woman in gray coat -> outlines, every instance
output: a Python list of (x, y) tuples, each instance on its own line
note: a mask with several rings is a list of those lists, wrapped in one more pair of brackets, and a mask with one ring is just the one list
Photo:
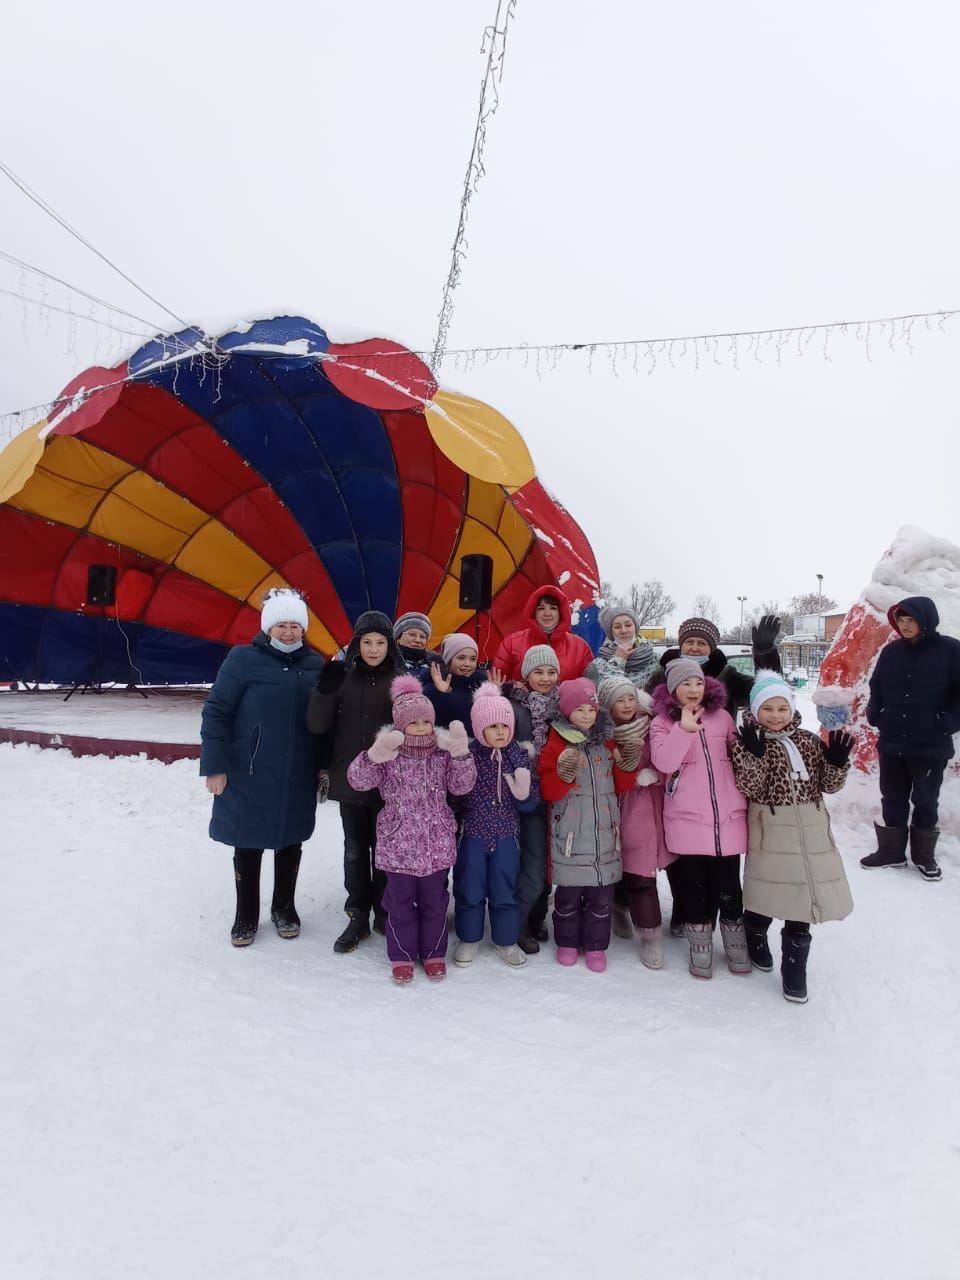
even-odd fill
[(225, 659), (202, 711), (200, 772), (214, 798), (210, 838), (233, 847), (237, 902), (231, 940), (235, 947), (252, 944), (258, 928), (260, 905), (260, 870), (263, 848), (275, 849), (275, 871), (271, 918), (281, 938), (295, 938), (301, 929), (294, 898), (302, 844), (314, 831), (320, 744), (305, 724), (309, 695), (323, 666), (323, 659), (303, 643), (308, 620), (304, 599), (292, 589), (273, 589), (264, 597), (260, 632), (250, 644), (234, 647)]

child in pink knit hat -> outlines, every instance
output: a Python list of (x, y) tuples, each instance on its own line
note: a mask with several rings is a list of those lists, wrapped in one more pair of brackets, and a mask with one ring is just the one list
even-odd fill
[(476, 782), (476, 770), (464, 724), (456, 722), (438, 739), (433, 707), (415, 676), (403, 675), (394, 680), (391, 687), (393, 725), (380, 730), (370, 748), (353, 759), (346, 774), (350, 785), (359, 791), (378, 789), (385, 803), (377, 818), (376, 864), (388, 877), (383, 901), (387, 912), (386, 941), (394, 981), (402, 985), (411, 982), (418, 955), (429, 978), (440, 981), (446, 972), (448, 890), (446, 876), (456, 857), (456, 822), (446, 795), (466, 795)]
[(489, 678), (486, 666), (479, 663), (478, 643), (466, 633), (453, 633), (444, 637), (440, 649), (441, 661), (432, 663), (427, 675), (423, 677), (424, 691), (435, 708), (438, 726), (448, 726), (454, 719), (469, 723), (474, 694)]
[(552, 877), (555, 890), (553, 921), (558, 963), (569, 966), (576, 964), (581, 948), (589, 970), (603, 972), (610, 940), (614, 887), (622, 875), (619, 832), (620, 814), (618, 795), (632, 788), (637, 768), (635, 761), (629, 769), (617, 761), (609, 716), (599, 710), (596, 688), (586, 677), (559, 684), (559, 716), (554, 720), (538, 764), (542, 794), (550, 803), (550, 844)]
[(531, 796), (532, 777), (527, 754), (513, 741), (515, 724), (514, 709), (495, 683), (489, 681), (476, 692), (470, 714), (475, 739), (469, 748), (476, 767), (477, 783), (464, 802), (461, 835), (454, 872), (455, 922), (458, 939), (453, 962), (463, 967), (474, 961), (483, 935), (485, 914), (488, 907), (495, 955), (514, 969), (526, 964), (526, 957), (517, 944), (521, 922), (515, 894), (520, 861), (518, 838), (518, 806), (536, 806), (536, 794)]

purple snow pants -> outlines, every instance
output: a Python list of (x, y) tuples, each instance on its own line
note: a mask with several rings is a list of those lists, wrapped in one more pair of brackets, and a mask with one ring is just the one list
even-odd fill
[(383, 902), (387, 915), (386, 941), (388, 958), (392, 962), (445, 958), (448, 940), (447, 919), (449, 896), (447, 885), (448, 871), (442, 870), (423, 877), (390, 871), (386, 873), (387, 881)]
[(565, 947), (587, 951), (606, 951), (610, 942), (614, 885), (603, 887), (598, 886), (582, 887), (557, 886), (555, 891), (553, 917), (555, 943), (557, 947)]

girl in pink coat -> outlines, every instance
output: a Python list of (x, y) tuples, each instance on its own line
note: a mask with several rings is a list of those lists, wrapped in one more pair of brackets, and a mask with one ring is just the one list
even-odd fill
[(663, 968), (662, 937), (662, 919), (656, 883), (657, 872), (676, 860), (665, 845), (663, 823), (663, 787), (661, 775), (652, 767), (648, 734), (653, 703), (650, 695), (641, 690), (625, 675), (616, 675), (600, 681), (598, 697), (601, 707), (609, 712), (614, 725), (613, 737), (622, 767), (638, 769), (633, 789), (619, 795), (623, 877), (614, 890), (613, 928), (619, 937), (632, 938), (635, 925), (639, 934), (641, 962), (650, 969)]
[(674, 873), (690, 951), (690, 973), (697, 978), (712, 978), (713, 936), (718, 914), (723, 945), (729, 969), (738, 975), (752, 972), (745, 939), (739, 859), (747, 844), (746, 801), (736, 786), (729, 752), (736, 735), (735, 723), (725, 708), (726, 692), (722, 683), (704, 674), (695, 660), (681, 657), (666, 664), (666, 682), (654, 690), (655, 717), (649, 734), (652, 763), (664, 777), (664, 832), (667, 849), (678, 857)]
[(383, 901), (387, 912), (386, 942), (394, 981), (402, 985), (411, 982), (418, 954), (429, 978), (440, 981), (446, 974), (448, 873), (456, 858), (456, 821), (446, 795), (466, 795), (476, 783), (476, 768), (463, 722), (453, 721), (440, 742), (435, 727), (435, 711), (414, 675), (396, 677), (391, 686), (393, 725), (380, 729), (371, 747), (352, 760), (346, 773), (350, 786), (359, 791), (379, 789), (385, 804), (377, 817), (376, 866), (388, 875)]

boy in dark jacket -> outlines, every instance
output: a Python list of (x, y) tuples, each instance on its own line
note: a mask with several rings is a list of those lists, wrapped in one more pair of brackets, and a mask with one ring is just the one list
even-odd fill
[[(887, 617), (899, 637), (881, 651), (870, 681), (867, 719), (879, 732), (878, 744), (883, 825), (875, 824), (879, 849), (861, 860), (863, 868), (906, 866), (906, 847), (909, 833), (911, 859), (926, 880), (940, 880), (942, 875), (934, 854), (937, 841), (938, 798), (946, 764), (954, 753), (952, 735), (960, 730), (960, 640), (938, 634), (939, 614), (933, 601), (926, 597), (910, 597), (890, 609)], [(908, 828), (911, 800), (913, 805), (913, 822)]]
[(370, 936), (370, 913), (373, 909), (375, 932), (385, 934), (386, 920), (382, 899), (386, 881), (385, 873), (375, 867), (376, 819), (383, 802), (377, 789), (358, 792), (348, 782), (347, 769), (352, 761), (371, 746), (379, 729), (391, 721), (392, 709), (390, 689), (393, 679), (406, 670), (394, 638), (391, 620), (381, 612), (369, 611), (359, 615), (343, 661), (331, 661), (324, 667), (307, 707), (307, 727), (315, 734), (332, 736), (329, 796), (339, 802), (344, 835), (344, 879), (348, 924), (333, 946), (340, 955), (355, 950), (359, 943)]

